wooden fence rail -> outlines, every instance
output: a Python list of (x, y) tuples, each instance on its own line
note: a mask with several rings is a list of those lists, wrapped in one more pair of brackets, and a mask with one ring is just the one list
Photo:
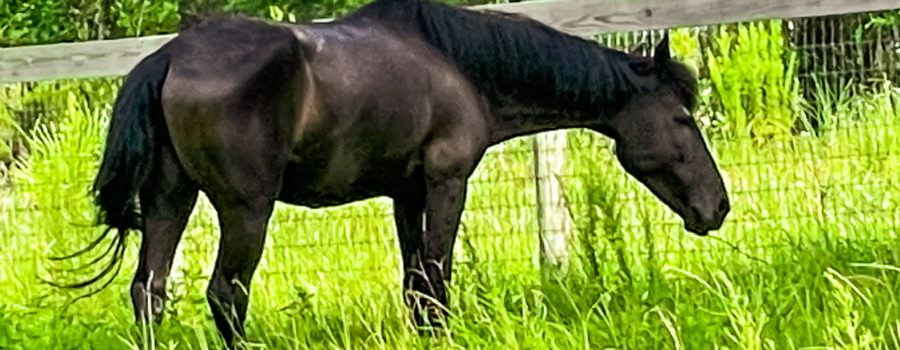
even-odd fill
[[(553, 0), (479, 6), (473, 8), (524, 14), (564, 32), (584, 36), (607, 33), (726, 23), (773, 18), (792, 18), (887, 10), (900, 8), (900, 0)], [(30, 46), (0, 49), (0, 83), (9, 82), (111, 76), (124, 75), (142, 58), (172, 39), (174, 34), (136, 38)]]

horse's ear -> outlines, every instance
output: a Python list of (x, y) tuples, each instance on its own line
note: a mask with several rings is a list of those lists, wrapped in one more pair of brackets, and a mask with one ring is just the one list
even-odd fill
[(649, 58), (645, 58), (641, 57), (629, 62), (629, 66), (637, 75), (644, 76), (650, 75), (654, 72), (656, 68), (656, 64), (653, 60)]
[(654, 58), (657, 62), (662, 63), (670, 60), (671, 58), (669, 42), (669, 36), (667, 31), (660, 42), (656, 47), (654, 51)]

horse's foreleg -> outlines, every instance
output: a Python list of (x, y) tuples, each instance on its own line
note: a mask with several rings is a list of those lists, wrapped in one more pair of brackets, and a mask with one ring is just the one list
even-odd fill
[(416, 185), (405, 187), (399, 195), (394, 197), (394, 217), (401, 251), (404, 270), (404, 275), (402, 287), (406, 304), (413, 310), (414, 315), (413, 320), (415, 325), (420, 325), (424, 322), (421, 313), (422, 307), (416, 294), (416, 290), (422, 287), (416, 288), (415, 283), (424, 279), (424, 268), (421, 257), (423, 233), (424, 193), (424, 186), (421, 180), (412, 182)]
[(165, 300), (165, 287), (167, 278), (172, 266), (174, 254), (197, 198), (198, 190), (197, 185), (189, 179), (175, 158), (171, 150), (164, 147), (160, 154), (159, 166), (152, 172), (140, 195), (144, 225), (137, 272), (132, 283), (132, 299), (137, 322), (151, 321), (161, 321)]
[(466, 196), (466, 179), (462, 177), (452, 177), (440, 179), (430, 179), (426, 181), (425, 222), (425, 230), (423, 235), (421, 257), (422, 275), (413, 286), (415, 290), (427, 296), (422, 302), (434, 322), (438, 325), (442, 323), (449, 300), (446, 287), (450, 280), (452, 252)]
[(263, 252), (267, 223), (274, 207), (274, 200), (266, 196), (260, 196), (254, 199), (237, 201), (212, 199), (218, 211), (222, 232), (216, 263), (208, 289), (207, 296), (217, 326), (228, 346), (233, 347), (244, 338), (244, 323), (248, 307), (251, 278)]

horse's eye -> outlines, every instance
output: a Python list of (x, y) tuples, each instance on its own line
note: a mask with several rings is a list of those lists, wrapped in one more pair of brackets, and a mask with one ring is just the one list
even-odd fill
[(689, 126), (693, 125), (693, 121), (694, 122), (692, 117), (688, 115), (679, 115), (674, 118), (675, 122), (676, 122), (683, 125)]

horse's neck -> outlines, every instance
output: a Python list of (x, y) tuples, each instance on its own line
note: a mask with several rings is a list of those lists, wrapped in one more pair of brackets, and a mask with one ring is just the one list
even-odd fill
[(571, 128), (585, 128), (598, 129), (602, 128), (600, 116), (591, 117), (575, 112), (562, 113), (562, 112), (534, 107), (526, 107), (514, 105), (494, 106), (493, 111), (493, 119), (491, 134), (491, 143), (495, 144), (516, 137), (547, 131)]
[[(605, 77), (575, 94), (560, 94), (553, 92), (547, 92), (547, 96), (557, 95), (543, 100), (527, 101), (513, 93), (506, 94), (502, 91), (494, 94), (502, 97), (492, 99), (492, 111), (495, 119), (492, 139), (497, 142), (516, 137), (546, 131), (569, 128), (587, 128), (595, 130), (607, 130), (604, 120), (617, 113), (631, 95), (632, 82), (626, 80), (628, 72), (622, 72), (612, 67), (606, 70), (595, 72), (587, 72), (583, 74), (597, 74)], [(588, 88), (595, 88), (599, 91), (588, 91)], [(571, 98), (574, 95), (582, 98)], [(619, 67), (628, 67), (624, 64)], [(594, 95), (590, 98), (584, 97)]]

